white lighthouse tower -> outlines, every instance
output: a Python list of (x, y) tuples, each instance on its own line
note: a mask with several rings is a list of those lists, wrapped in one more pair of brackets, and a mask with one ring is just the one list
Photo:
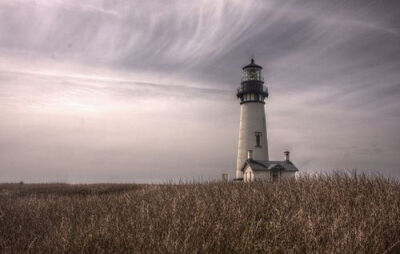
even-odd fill
[(268, 89), (264, 84), (264, 80), (261, 73), (262, 67), (258, 65), (251, 58), (251, 63), (243, 67), (243, 74), (240, 87), (238, 89), (237, 96), (240, 100), (240, 118), (239, 137), (237, 161), (236, 176), (236, 180), (242, 180), (245, 182), (250, 182), (263, 179), (268, 180), (277, 180), (283, 178), (294, 177), (298, 169), (289, 159), (289, 151), (284, 151), (284, 161), (269, 161), (266, 125), (265, 105), (265, 101), (268, 97)]
[(261, 73), (262, 67), (254, 63), (254, 59), (251, 59), (251, 63), (243, 67), (243, 73), (240, 87), (237, 92), (237, 96), (240, 100), (240, 118), (239, 137), (237, 161), (236, 176), (237, 179), (243, 178), (243, 173), (242, 168), (247, 159), (251, 159), (265, 161), (269, 161), (268, 153), (267, 134), (266, 129), (265, 100), (268, 96), (268, 92), (267, 87), (264, 86), (264, 80)]

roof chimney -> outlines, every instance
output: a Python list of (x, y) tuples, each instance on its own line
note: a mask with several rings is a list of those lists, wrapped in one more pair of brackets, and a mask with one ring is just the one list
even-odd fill
[(253, 150), (248, 150), (248, 151), (247, 155), (249, 156), (247, 156), (249, 160), (252, 160), (253, 158)]
[(286, 161), (290, 161), (290, 152), (289, 151), (285, 151), (284, 154), (284, 160)]

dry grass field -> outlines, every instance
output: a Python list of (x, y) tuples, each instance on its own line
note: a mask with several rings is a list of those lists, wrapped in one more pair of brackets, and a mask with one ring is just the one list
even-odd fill
[(256, 182), (251, 184), (233, 183), (130, 185), (103, 184), (92, 185), (42, 184), (0, 184), (0, 253), (400, 253), (400, 183), (377, 177), (353, 177), (337, 174), (332, 176), (302, 177), (297, 180), (287, 180), (274, 183), (268, 182)]

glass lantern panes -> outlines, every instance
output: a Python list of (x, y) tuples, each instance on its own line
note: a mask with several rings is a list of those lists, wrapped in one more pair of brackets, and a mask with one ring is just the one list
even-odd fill
[(243, 76), (242, 80), (244, 81), (253, 80), (262, 80), (261, 75), (261, 70), (258, 68), (248, 68), (243, 71)]

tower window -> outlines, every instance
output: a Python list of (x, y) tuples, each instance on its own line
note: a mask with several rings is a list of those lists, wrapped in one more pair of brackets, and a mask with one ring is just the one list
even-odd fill
[(261, 147), (261, 139), (262, 133), (260, 132), (255, 132), (256, 142), (256, 147)]

